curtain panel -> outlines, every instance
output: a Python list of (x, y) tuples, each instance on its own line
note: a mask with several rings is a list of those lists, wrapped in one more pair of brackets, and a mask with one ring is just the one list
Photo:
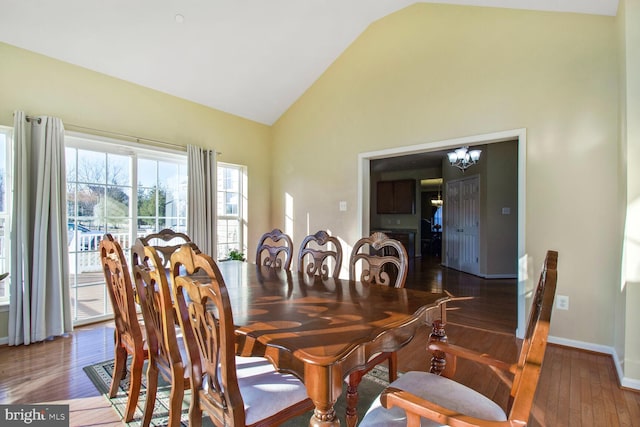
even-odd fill
[(216, 151), (204, 149), (196, 146), (187, 145), (188, 165), (188, 222), (189, 236), (202, 252), (210, 255), (213, 259), (217, 259), (216, 230), (216, 198), (217, 194), (216, 171)]
[(11, 227), (9, 345), (29, 344), (64, 334), (73, 330), (68, 279), (69, 270), (68, 263), (64, 129), (61, 119), (44, 116), (28, 118), (24, 112), (18, 111), (14, 113), (13, 203)]

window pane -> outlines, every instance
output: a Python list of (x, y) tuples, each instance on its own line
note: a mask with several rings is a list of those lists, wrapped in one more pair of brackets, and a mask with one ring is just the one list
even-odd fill
[(6, 213), (8, 209), (7, 200), (6, 201), (8, 187), (6, 183), (7, 175), (7, 140), (5, 134), (0, 134), (0, 213)]
[(157, 163), (159, 162), (146, 159), (138, 159), (138, 185), (142, 187), (155, 187), (157, 180)]
[(168, 188), (176, 185), (179, 181), (179, 170), (178, 165), (174, 163), (162, 162), (158, 162), (158, 183), (160, 187)]
[(106, 154), (92, 151), (78, 150), (77, 152), (78, 160), (76, 181), (84, 183), (97, 183), (106, 184)]
[(109, 154), (107, 159), (108, 169), (107, 183), (113, 185), (131, 186), (131, 158), (127, 156)]
[(85, 216), (93, 217), (91, 216), (102, 214), (99, 210), (98, 204), (104, 197), (105, 187), (96, 185), (78, 184), (77, 187), (77, 209), (76, 214), (78, 217)]
[(243, 168), (240, 166), (221, 163), (218, 163), (218, 180), (217, 185), (218, 189), (217, 198), (217, 244), (218, 256), (221, 260), (227, 257), (230, 250), (245, 251), (244, 242), (242, 234), (242, 219), (243, 201), (242, 186)]
[(77, 158), (77, 150), (73, 148), (65, 148), (65, 158), (66, 166), (67, 182), (75, 182), (77, 174), (76, 166)]

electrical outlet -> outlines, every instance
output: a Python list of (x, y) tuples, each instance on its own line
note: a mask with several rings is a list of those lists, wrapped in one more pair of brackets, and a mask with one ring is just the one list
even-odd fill
[(569, 297), (567, 296), (561, 295), (557, 295), (556, 298), (556, 308), (560, 310), (568, 310), (569, 308)]

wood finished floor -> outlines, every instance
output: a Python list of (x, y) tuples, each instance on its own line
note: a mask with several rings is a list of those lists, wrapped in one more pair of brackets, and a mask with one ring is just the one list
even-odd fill
[[(71, 426), (121, 426), (120, 420), (105, 398), (99, 394), (81, 368), (113, 357), (113, 325), (108, 322), (78, 328), (69, 336), (27, 346), (0, 346), (0, 403), (64, 403), (70, 405)], [(530, 421), (530, 426), (561, 427), (640, 426), (640, 393), (619, 388), (611, 357), (604, 355), (549, 344), (547, 351)], [(436, 262), (420, 262), (411, 265), (407, 286), (415, 289), (434, 290), (445, 289), (456, 295), (473, 297), (452, 304), (448, 316), (449, 323), (447, 329), (450, 342), (462, 345), (498, 356), (505, 361), (515, 361), (519, 343), (514, 334), (516, 322), (515, 280), (486, 280), (451, 270), (440, 268)], [(508, 387), (489, 370), (460, 360), (456, 379), (494, 399), (504, 407), (508, 397)], [(426, 337), (429, 331), (425, 326), (417, 338), (399, 352), (400, 371), (427, 369), (428, 360), (425, 354)]]

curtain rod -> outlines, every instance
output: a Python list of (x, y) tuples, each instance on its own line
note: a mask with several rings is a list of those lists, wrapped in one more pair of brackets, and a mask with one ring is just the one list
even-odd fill
[[(64, 123), (63, 121), (64, 126), (87, 131), (91, 131), (109, 135), (132, 139), (137, 142), (146, 141), (161, 145), (175, 149), (179, 149), (182, 151), (186, 151), (187, 147), (172, 143), (164, 141), (141, 137), (99, 129), (88, 127), (78, 125), (70, 123)], [(38, 119), (38, 123), (41, 123), (41, 118), (29, 115), (25, 116), (27, 121)], [(221, 155), (221, 152), (216, 152), (217, 155)]]

